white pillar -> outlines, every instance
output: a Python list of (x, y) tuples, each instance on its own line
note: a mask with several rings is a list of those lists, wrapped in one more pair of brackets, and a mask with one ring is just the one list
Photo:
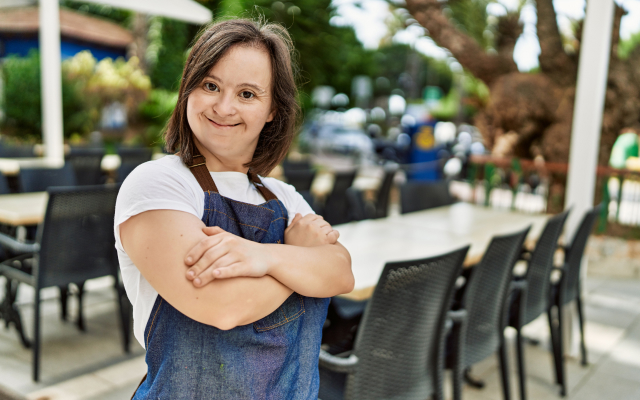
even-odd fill
[(614, 14), (614, 0), (590, 0), (587, 7), (580, 50), (580, 55), (571, 138), (565, 207), (573, 207), (567, 223), (566, 238), (570, 240), (586, 210), (592, 207), (594, 198), (597, 164), (608, 71), (612, 26)]
[(63, 133), (62, 91), (61, 84), (61, 60), (59, 7), (58, 0), (39, 0), (39, 19), (40, 23), (39, 34), (39, 40), (41, 67), (42, 120), (42, 127), (45, 158), (53, 164), (64, 163)]

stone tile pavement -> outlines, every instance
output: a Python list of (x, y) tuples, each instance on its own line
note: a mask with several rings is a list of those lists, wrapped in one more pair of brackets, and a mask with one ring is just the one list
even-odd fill
[[(61, 322), (56, 290), (46, 290), (43, 311), (42, 380), (39, 384), (31, 381), (31, 351), (22, 347), (13, 328), (6, 330), (0, 326), (0, 399), (5, 388), (32, 400), (105, 400), (128, 399), (145, 372), (144, 351), (134, 340), (130, 355), (123, 352), (120, 340), (114, 292), (108, 277), (89, 282), (85, 303), (86, 332), (79, 332), (71, 322)], [(590, 366), (582, 367), (577, 359), (571, 356), (567, 358), (569, 400), (611, 399), (620, 400), (640, 399), (640, 280), (590, 277), (586, 285), (587, 344)], [(539, 345), (526, 345), (527, 391), (530, 400), (559, 399), (557, 387), (553, 383), (553, 367), (548, 345), (548, 330), (546, 319), (540, 319), (529, 325), (525, 332), (526, 336), (540, 340)], [(496, 400), (502, 398), (496, 358), (492, 357), (473, 367), (472, 374), (486, 382), (485, 389), (465, 388), (463, 398), (467, 400)], [(32, 307), (29, 300), (33, 293), (26, 286), (21, 289), (19, 302), (29, 334), (31, 333)], [(511, 385), (514, 399), (518, 398), (514, 351), (511, 346)], [(77, 315), (72, 301), (71, 318)], [(508, 332), (512, 341), (514, 332)], [(450, 384), (446, 388), (449, 393)]]

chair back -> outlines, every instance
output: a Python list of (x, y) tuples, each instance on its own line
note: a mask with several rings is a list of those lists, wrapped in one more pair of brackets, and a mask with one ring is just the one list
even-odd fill
[(565, 265), (567, 269), (563, 278), (563, 284), (565, 288), (563, 303), (571, 301), (578, 295), (582, 260), (587, 241), (590, 235), (596, 220), (604, 205), (600, 204), (585, 214), (582, 221), (575, 234), (572, 241), (565, 254)]
[(7, 194), (11, 193), (11, 192), (7, 177), (4, 174), (0, 173), (0, 194)]
[(121, 164), (118, 170), (118, 182), (122, 182), (138, 165), (151, 160), (152, 156), (152, 149), (143, 147), (120, 147), (117, 152), (121, 160)]
[(76, 186), (76, 176), (70, 163), (66, 163), (62, 168), (25, 168), (20, 170), (19, 177), (19, 181), (20, 191), (24, 193), (29, 192), (35, 192), (46, 191), (48, 187), (61, 186)]
[(557, 249), (558, 241), (563, 229), (569, 210), (567, 210), (550, 218), (539, 238), (528, 264), (526, 275), (527, 286), (526, 295), (526, 302), (522, 324), (522, 326), (532, 321), (542, 313), (546, 311), (549, 303), (550, 291), (550, 277), (553, 266), (554, 255)]
[(387, 217), (389, 205), (390, 192), (393, 185), (394, 178), (397, 172), (397, 168), (390, 168), (385, 170), (385, 172), (383, 180), (377, 194), (376, 205), (376, 218), (383, 218)]
[(291, 169), (289, 170), (284, 170), (284, 175), (286, 179), (287, 183), (295, 187), (297, 192), (310, 191), (313, 181), (316, 175), (316, 170), (303, 170)]
[(38, 227), (37, 240), (40, 244), (40, 251), (37, 255), (34, 274), (38, 280), (37, 284), (40, 288), (73, 282), (79, 282), (98, 277), (113, 274), (117, 271), (117, 257), (113, 230), (115, 206), (119, 185), (97, 185), (78, 187), (58, 187), (48, 189), (49, 198), (43, 223)]
[(355, 341), (354, 352), (359, 359), (357, 372), (347, 378), (345, 399), (386, 399), (397, 398), (423, 400), (442, 389), (443, 359), (446, 320), (456, 280), (461, 272), (463, 263), (469, 247), (468, 246), (446, 254), (418, 260), (387, 263), (365, 312)]
[(349, 222), (349, 209), (347, 196), (346, 192), (349, 187), (351, 187), (356, 175), (356, 170), (345, 172), (336, 172), (333, 189), (327, 198), (322, 214), (325, 220), (332, 225)]
[(503, 333), (506, 322), (505, 306), (512, 277), (512, 270), (520, 254), (523, 243), (530, 229), (528, 228), (512, 234), (494, 237), (490, 243), (480, 263), (473, 267), (463, 296), (462, 303), (463, 308), (467, 310), (467, 323), (463, 325), (462, 335), (464, 343), (462, 355), (462, 367), (465, 368), (483, 360), (496, 352), (502, 341)]
[(75, 173), (77, 185), (96, 185), (102, 183), (102, 174), (101, 163), (105, 153), (104, 148), (72, 148), (70, 153), (67, 157), (67, 161), (71, 164)]
[(418, 211), (453, 204), (455, 201), (449, 192), (449, 186), (447, 181), (442, 180), (435, 182), (407, 182), (401, 186), (401, 214)]
[(312, 168), (312, 164), (310, 160), (299, 160), (295, 161), (288, 159), (286, 159), (282, 161), (282, 167), (286, 174), (287, 171), (298, 170), (311, 170)]

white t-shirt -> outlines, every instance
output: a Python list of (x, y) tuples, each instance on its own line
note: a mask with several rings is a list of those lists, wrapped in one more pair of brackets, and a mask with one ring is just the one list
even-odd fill
[[(144, 163), (136, 168), (124, 181), (118, 195), (115, 212), (114, 231), (119, 262), (126, 293), (133, 306), (134, 334), (144, 348), (144, 331), (158, 293), (141, 274), (125, 251), (120, 240), (119, 225), (131, 217), (143, 212), (153, 210), (176, 210), (189, 213), (201, 219), (204, 211), (204, 192), (191, 172), (176, 155), (169, 155), (157, 160)], [(210, 172), (221, 195), (239, 201), (252, 204), (260, 204), (266, 201), (244, 173), (236, 172)], [(314, 212), (294, 187), (274, 178), (262, 178), (263, 184), (286, 206), (290, 223), (296, 213), (304, 215)]]

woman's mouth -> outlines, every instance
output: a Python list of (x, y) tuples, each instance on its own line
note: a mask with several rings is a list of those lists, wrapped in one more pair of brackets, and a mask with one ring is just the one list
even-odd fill
[(224, 124), (218, 123), (207, 117), (208, 121), (212, 123), (212, 125), (213, 125), (219, 128), (231, 128), (236, 126), (240, 124), (239, 123), (235, 124)]

